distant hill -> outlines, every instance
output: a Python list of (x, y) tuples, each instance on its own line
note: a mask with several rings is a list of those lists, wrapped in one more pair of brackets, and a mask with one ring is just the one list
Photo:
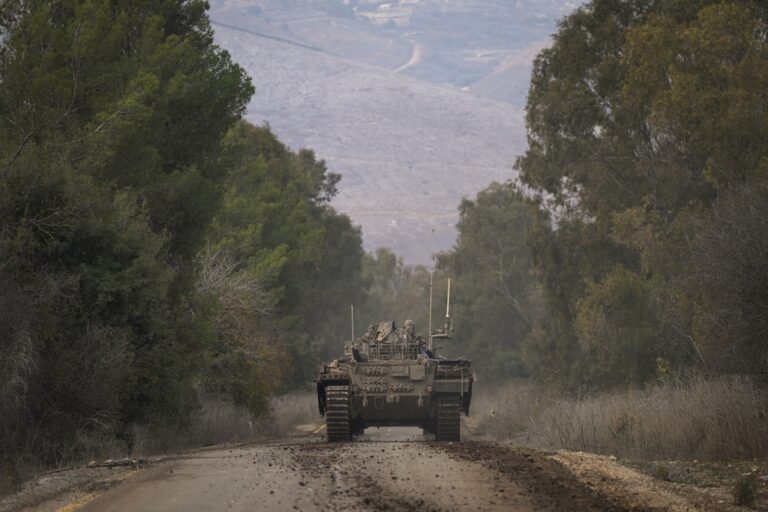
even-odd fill
[(254, 123), (268, 122), (277, 134), (292, 147), (310, 147), (328, 163), (330, 170), (344, 174), (335, 206), (363, 226), (366, 249), (387, 245), (411, 263), (428, 263), (431, 253), (450, 247), (454, 241), (458, 202), (464, 196), (471, 196), (491, 182), (513, 178), (512, 165), (525, 146), (522, 108), (533, 55), (547, 43), (555, 18), (571, 10), (560, 1), (433, 1), (403, 0), (397, 2), (322, 0), (278, 0), (255, 2), (222, 0), (213, 2), (211, 16), (218, 44), (231, 51), (233, 58), (248, 70), (257, 89), (247, 116)]

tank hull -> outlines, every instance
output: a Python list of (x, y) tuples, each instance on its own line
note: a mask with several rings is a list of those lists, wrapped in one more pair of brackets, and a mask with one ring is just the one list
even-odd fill
[[(469, 361), (455, 361), (421, 358), (414, 360), (336, 361), (324, 367), (317, 380), (319, 413), (326, 415), (330, 441), (347, 441), (371, 426), (407, 426), (420, 427), (435, 435), (436, 440), (460, 440), (459, 413), (468, 414), (474, 379)], [(348, 436), (345, 425), (349, 425)]]

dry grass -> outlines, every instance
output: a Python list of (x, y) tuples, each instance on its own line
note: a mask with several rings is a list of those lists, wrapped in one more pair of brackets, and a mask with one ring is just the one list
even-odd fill
[(131, 455), (135, 457), (144, 457), (154, 455), (176, 453), (190, 448), (247, 441), (255, 439), (257, 434), (253, 427), (254, 422), (248, 413), (228, 402), (214, 397), (201, 397), (200, 402), (200, 409), (190, 422), (181, 425), (167, 424), (134, 425), (131, 430)]
[(530, 428), (534, 420), (541, 416), (556, 400), (557, 393), (552, 389), (525, 381), (516, 381), (497, 388), (489, 389), (479, 388), (472, 400), (471, 414), (479, 419), (479, 433), (501, 440), (512, 440), (529, 444), (535, 444), (534, 433)]
[[(134, 425), (126, 436), (120, 437), (113, 429), (79, 429), (73, 437), (66, 450), (58, 449), (59, 457), (53, 461), (44, 459), (36, 449), (21, 446), (11, 454), (4, 453), (0, 445), (0, 496), (18, 490), (23, 482), (32, 475), (49, 469), (83, 465), (91, 461), (99, 461), (129, 457), (144, 458), (160, 455), (170, 455), (205, 446), (250, 442), (290, 435), (300, 425), (316, 422), (320, 418), (317, 408), (317, 400), (314, 393), (298, 393), (272, 398), (268, 413), (255, 418), (245, 410), (219, 397), (201, 394), (198, 398), (200, 406), (195, 415), (187, 422), (176, 424), (164, 424)], [(30, 431), (26, 439), (29, 446), (40, 446), (34, 431)]]
[(183, 427), (176, 426), (156, 427), (136, 426), (133, 430), (133, 456), (142, 456), (175, 452), (195, 447), (255, 441), (286, 436), (296, 431), (297, 426), (314, 422), (319, 418), (316, 396), (312, 393), (293, 393), (275, 397), (271, 400), (269, 413), (255, 418), (242, 409), (228, 402), (215, 397), (202, 397), (200, 410), (191, 423)]
[(304, 392), (274, 397), (271, 401), (270, 412), (255, 418), (246, 411), (219, 397), (207, 395), (199, 395), (200, 408), (191, 420), (182, 424), (164, 424), (134, 425), (128, 434), (129, 440), (121, 439), (109, 429), (95, 433), (86, 429), (77, 432), (68, 450), (55, 461), (46, 461), (33, 449), (18, 449), (10, 461), (3, 458), (4, 454), (0, 450), (0, 495), (15, 489), (28, 476), (47, 469), (85, 464), (92, 460), (102, 461), (109, 458), (140, 457), (179, 453), (185, 450), (206, 446), (248, 442), (286, 436), (297, 431), (297, 427), (307, 424), (318, 423), (320, 419), (315, 393)]
[(318, 408), (317, 395), (313, 392), (305, 392), (289, 394), (274, 398), (271, 405), (271, 413), (269, 418), (271, 431), (273, 436), (285, 436), (295, 431), (297, 427), (308, 424), (319, 423), (322, 421)]
[(528, 385), (513, 384), (499, 390), (497, 394), (481, 399), (482, 407), (496, 406), (495, 418), (490, 418), (487, 410), (481, 423), (487, 433), (495, 438), (521, 440), (548, 447), (610, 454), (622, 457), (715, 460), (744, 459), (764, 457), (768, 450), (768, 402), (765, 391), (743, 378), (711, 380), (698, 380), (686, 386), (660, 386), (641, 390), (611, 393), (576, 399), (559, 398), (552, 392)]

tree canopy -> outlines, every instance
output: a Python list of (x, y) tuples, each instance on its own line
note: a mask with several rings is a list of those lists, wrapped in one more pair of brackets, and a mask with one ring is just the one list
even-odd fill
[[(551, 48), (544, 50), (535, 61), (527, 109), (529, 149), (517, 164), (523, 183), (550, 201), (550, 221), (539, 229), (531, 243), (544, 286), (550, 316), (530, 345), (538, 376), (567, 375), (590, 382), (642, 383), (667, 370), (696, 362), (714, 370), (755, 368), (752, 351), (728, 350), (734, 356), (726, 364), (717, 353), (734, 342), (734, 337), (718, 335), (711, 324), (728, 322), (713, 302), (702, 299), (714, 292), (700, 275), (701, 238), (704, 220), (742, 197), (744, 211), (759, 207), (756, 195), (744, 190), (765, 190), (767, 153), (766, 80), (768, 76), (765, 5), (749, 2), (648, 2), (593, 0), (562, 21)], [(543, 363), (547, 352), (557, 346), (574, 355), (554, 366)], [(718, 264), (709, 267), (721, 280), (732, 273), (722, 253)], [(760, 253), (750, 253), (742, 264), (754, 265)], [(734, 241), (734, 251), (758, 231)], [(745, 288), (733, 293), (759, 298)], [(747, 227), (743, 229), (763, 229), (756, 223)]]
[(55, 2), (5, 1), (0, 9), (0, 30), (3, 34), (0, 65), (0, 232), (3, 318), (2, 363), (7, 386), (2, 390), (2, 438), (7, 441), (44, 417), (51, 430), (40, 436), (42, 455), (56, 461), (75, 430), (83, 426), (117, 428), (130, 422), (180, 414), (191, 407), (191, 382), (210, 334), (205, 315), (194, 314), (200, 306), (193, 290), (193, 259), (221, 199), (224, 170), (219, 164), (220, 142), (228, 127), (242, 114), (253, 90), (246, 75), (213, 41), (204, 2), (72, 1)]

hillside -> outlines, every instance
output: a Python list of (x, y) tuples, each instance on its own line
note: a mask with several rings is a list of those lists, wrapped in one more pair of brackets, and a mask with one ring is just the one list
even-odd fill
[(389, 246), (411, 263), (428, 263), (432, 252), (449, 248), (454, 241), (457, 206), (463, 196), (471, 196), (492, 181), (513, 178), (512, 165), (525, 146), (523, 106), (532, 57), (545, 44), (555, 18), (568, 7), (556, 2), (429, 2), (352, 2), (354, 9), (344, 9), (340, 2), (245, 2), (223, 1), (213, 3), (211, 15), (218, 44), (227, 49), (252, 77), (257, 90), (248, 110), (249, 121), (268, 124), (291, 147), (310, 147), (344, 178), (334, 205), (363, 226), (366, 249)]

